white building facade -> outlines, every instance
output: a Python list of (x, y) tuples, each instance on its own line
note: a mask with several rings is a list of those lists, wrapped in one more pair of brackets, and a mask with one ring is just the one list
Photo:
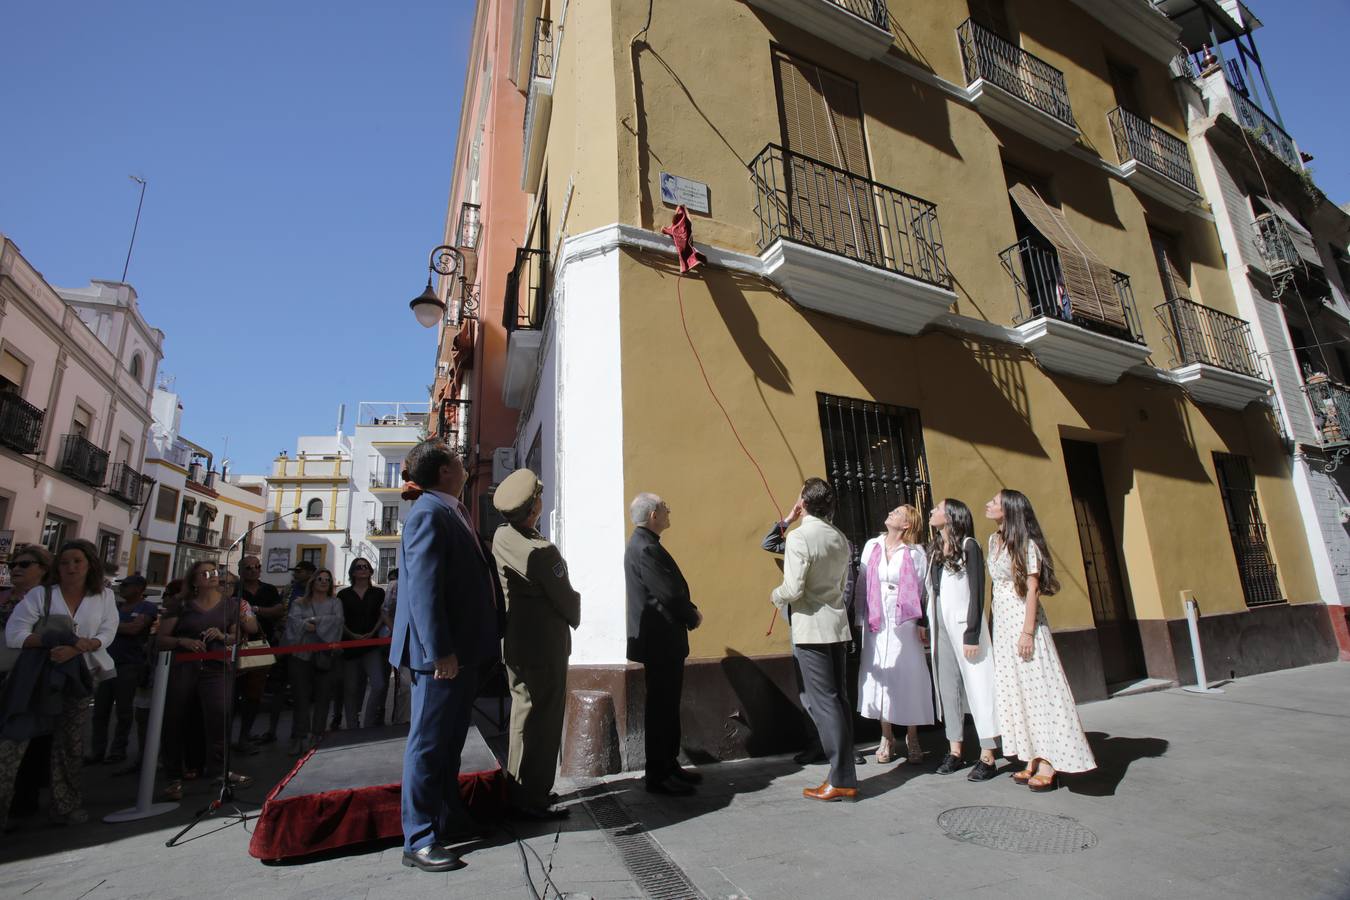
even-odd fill
[(411, 503), (401, 498), (403, 465), (407, 454), (425, 435), (428, 417), (427, 403), (383, 402), (363, 402), (358, 405), (357, 419), (352, 438), (353, 486), (350, 534), (353, 555), (367, 558), (374, 566), (376, 584), (385, 584), (389, 579), (389, 572), (400, 564), (402, 526)]
[(1274, 404), (1290, 454), (1290, 468), (1321, 596), (1328, 606), (1344, 660), (1350, 657), (1350, 481), (1350, 359), (1350, 215), (1321, 194), (1294, 139), (1285, 131), (1252, 35), (1262, 24), (1243, 3), (1226, 2), (1218, 9), (1194, 0), (1172, 0), (1166, 8), (1183, 27), (1182, 41), (1192, 55), (1179, 58), (1173, 72), (1188, 116), (1189, 142), (1202, 192), (1214, 215), (1238, 309), (1252, 325), (1253, 341), (1272, 381)]
[(14, 542), (37, 542), (55, 551), (66, 539), (83, 538), (95, 543), (109, 571), (125, 575), (134, 556), (140, 514), (152, 486), (143, 468), (143, 454), (151, 422), (151, 392), (162, 355), (163, 333), (149, 326), (141, 316), (133, 287), (118, 282), (94, 281), (87, 289), (63, 290), (52, 287), (8, 238), (0, 235), (0, 530), (11, 532)]
[(272, 471), (266, 476), (268, 518), (276, 520), (263, 530), (263, 554), (264, 580), (283, 586), (288, 581), (290, 568), (303, 560), (311, 562), (319, 569), (331, 569), (337, 583), (345, 582), (350, 562), (355, 556), (349, 531), (353, 490), (352, 442), (339, 431), (335, 435), (301, 436), (297, 440), (295, 457), (284, 452), (273, 461)]
[(174, 578), (183, 577), (196, 561), (218, 561), (234, 569), (244, 554), (262, 555), (262, 530), (253, 531), (236, 547), (236, 541), (265, 520), (266, 510), (262, 479), (229, 475), (225, 462), (218, 467), (213, 452), (181, 435), (182, 404), (179, 395), (163, 387), (155, 389), (153, 405), (154, 422), (146, 448), (145, 467), (156, 483), (153, 496), (144, 513), (139, 547), (134, 570), (144, 575), (150, 588), (162, 587)]

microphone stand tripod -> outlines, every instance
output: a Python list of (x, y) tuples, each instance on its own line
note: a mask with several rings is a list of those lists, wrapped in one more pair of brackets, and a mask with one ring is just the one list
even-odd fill
[[(220, 815), (229, 820), (221, 828), (243, 823), (257, 816), (239, 809), (239, 802), (255, 807), (259, 804), (236, 798), (231, 780), (232, 731), (236, 681), (240, 649), (243, 637), (239, 620), (242, 586), (237, 598), (232, 590), (230, 597), (222, 600), (233, 608), (234, 626), (229, 628), (229, 607), (227, 607), (227, 634), (233, 634), (234, 640), (226, 661), (226, 701), (224, 705), (223, 748), (221, 785), (218, 797), (197, 812), (192, 821), (166, 842), (165, 847), (176, 847), (184, 835), (205, 819)], [(252, 531), (281, 519), (282, 514), (246, 530), (225, 552), (225, 567), (228, 572), (231, 553), (244, 542)], [(233, 812), (221, 812), (227, 804), (232, 805)]]

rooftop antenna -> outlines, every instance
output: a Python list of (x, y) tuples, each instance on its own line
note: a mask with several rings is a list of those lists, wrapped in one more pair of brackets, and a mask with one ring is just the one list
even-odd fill
[(139, 199), (131, 237), (121, 279), (122, 284), (126, 282), (127, 273), (129, 268), (129, 264), (137, 232), (147, 183), (145, 179), (136, 175), (130, 175), (129, 178), (140, 185)]

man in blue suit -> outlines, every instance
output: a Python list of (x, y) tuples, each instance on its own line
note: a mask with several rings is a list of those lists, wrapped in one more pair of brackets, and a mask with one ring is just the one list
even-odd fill
[(416, 446), (405, 459), (409, 477), (425, 491), (414, 503), (403, 528), (401, 578), (390, 653), (390, 664), (409, 668), (412, 680), (412, 709), (402, 780), (403, 865), (429, 871), (446, 871), (463, 866), (459, 856), (444, 845), (456, 831), (462, 832), (470, 822), (459, 797), (459, 767), (481, 669), (499, 655), (498, 613), (500, 589), (488, 554), (469, 523), (468, 512), (457, 498), (467, 477), (460, 458), (444, 441), (432, 438)]

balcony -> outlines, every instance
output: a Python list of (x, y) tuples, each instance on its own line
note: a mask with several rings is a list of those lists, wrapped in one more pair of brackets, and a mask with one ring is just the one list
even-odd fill
[(179, 542), (198, 546), (214, 548), (218, 547), (220, 539), (219, 531), (202, 524), (195, 524), (184, 522), (180, 525), (178, 537)]
[(519, 248), (516, 252), (515, 266), (507, 278), (503, 315), (503, 323), (508, 332), (507, 362), (503, 382), (503, 401), (508, 407), (519, 408), (524, 403), (525, 393), (532, 381), (538, 364), (549, 296), (549, 254), (547, 250), (535, 248)]
[(1293, 139), (1275, 120), (1228, 80), (1220, 67), (1200, 77), (1199, 84), (1210, 115), (1215, 116), (1222, 112), (1244, 129), (1257, 141), (1277, 157), (1296, 173), (1302, 173), (1303, 167), (1301, 156)]
[(887, 52), (893, 40), (889, 25), (886, 0), (748, 0), (751, 4), (851, 53), (868, 60), (879, 58)]
[(916, 334), (955, 302), (935, 205), (923, 199), (770, 143), (749, 166), (757, 192), (755, 212), (759, 222), (758, 245), (767, 276), (786, 291), (801, 306), (906, 334)]
[(532, 194), (538, 191), (551, 112), (554, 77), (554, 57), (553, 24), (549, 19), (537, 18), (535, 24), (530, 61), (526, 108), (524, 119), (524, 136), (521, 183), (522, 190)]
[(1073, 116), (1063, 72), (1015, 45), (969, 18), (957, 29), (969, 100), (982, 114), (1011, 128), (1052, 149), (1064, 149), (1076, 143), (1080, 133)]
[(461, 204), (460, 215), (456, 233), (456, 246), (462, 249), (477, 250), (482, 225), (480, 204), (466, 203)]
[(44, 412), (21, 398), (17, 393), (6, 391), (0, 393), (0, 444), (20, 454), (35, 454), (39, 452), (44, 416)]
[(441, 401), (437, 422), (436, 435), (443, 439), (460, 455), (461, 459), (468, 460), (469, 447), (470, 419), (472, 400), (447, 398)]
[[(1350, 387), (1328, 380), (1310, 381), (1303, 387), (1312, 410), (1319, 442), (1323, 448), (1341, 448), (1350, 443)], [(1317, 378), (1325, 376), (1311, 376)]]
[(1119, 322), (1105, 315), (1100, 318), (1089, 317), (1078, 310), (1064, 288), (1065, 283), (1058, 254), (1054, 249), (1031, 238), (1025, 238), (1000, 253), (1002, 265), (1014, 284), (1018, 310), (1014, 320), (1022, 342), (1046, 369), (1100, 383), (1115, 383), (1128, 370), (1145, 362), (1150, 352), (1142, 339), (1128, 276), (1112, 271), (1112, 284), (1120, 311)]
[(69, 434), (62, 437), (59, 459), (57, 468), (62, 472), (83, 483), (93, 487), (102, 487), (107, 476), (109, 455), (107, 451), (97, 447), (80, 434)]
[(1185, 142), (1134, 113), (1118, 107), (1107, 114), (1124, 179), (1137, 190), (1179, 211), (1185, 211), (1194, 207), (1200, 198)]
[(1197, 401), (1231, 409), (1243, 409), (1249, 404), (1268, 395), (1271, 387), (1262, 372), (1252, 339), (1250, 323), (1242, 319), (1182, 298), (1177, 298), (1156, 307), (1155, 311), (1166, 329), (1173, 353), (1171, 367), (1174, 377)]
[(402, 491), (402, 485), (401, 480), (393, 479), (382, 474), (372, 473), (369, 477), (369, 489), (373, 492), (391, 492), (398, 493)]
[(367, 538), (373, 542), (397, 541), (401, 535), (401, 522), (395, 521), (378, 522), (370, 519), (367, 524)]
[(1311, 237), (1305, 233), (1297, 235), (1287, 223), (1274, 213), (1264, 213), (1257, 216), (1253, 223), (1255, 242), (1261, 258), (1262, 269), (1274, 284), (1273, 298), (1279, 299), (1289, 282), (1297, 282), (1300, 290), (1308, 299), (1330, 304), (1331, 290)]
[(1160, 11), (1148, 0), (1072, 0), (1080, 7), (1103, 23), (1117, 38), (1130, 43), (1142, 50), (1158, 62), (1168, 63), (1176, 54), (1181, 28)]
[(117, 463), (113, 467), (107, 492), (134, 505), (143, 505), (148, 498), (149, 493), (154, 484), (153, 480), (143, 475), (126, 463)]

